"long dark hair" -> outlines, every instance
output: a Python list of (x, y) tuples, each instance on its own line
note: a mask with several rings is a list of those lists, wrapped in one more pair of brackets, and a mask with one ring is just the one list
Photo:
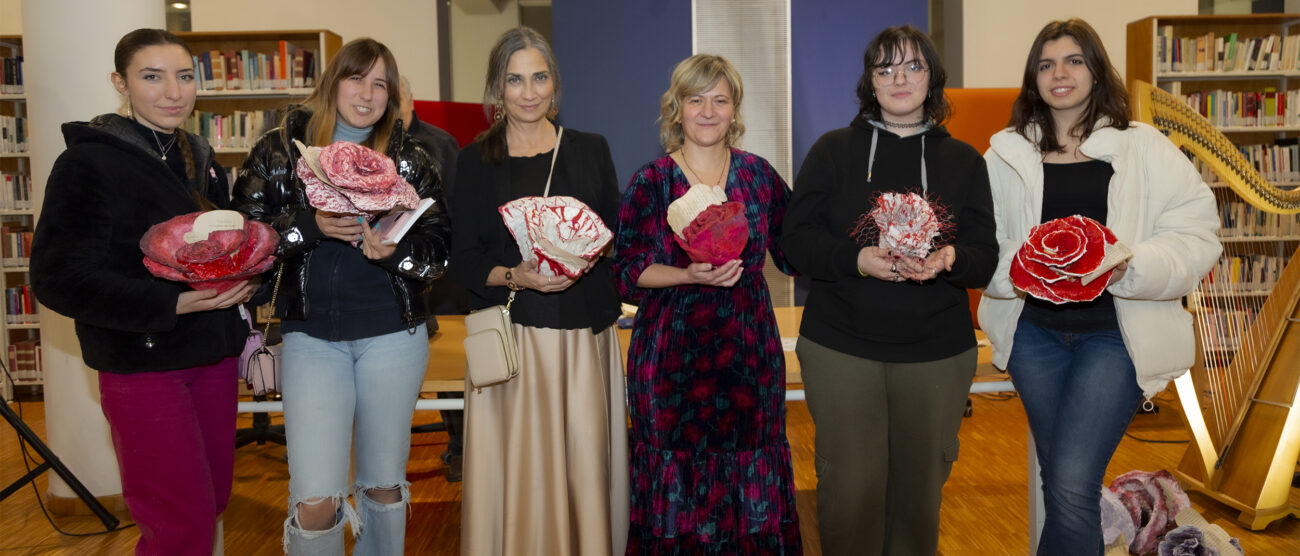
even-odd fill
[(1088, 138), (1100, 120), (1107, 119), (1106, 126), (1121, 130), (1129, 128), (1129, 99), (1123, 80), (1111, 63), (1097, 32), (1085, 20), (1073, 18), (1067, 20), (1050, 22), (1040, 32), (1034, 40), (1025, 65), (1021, 89), (1014, 103), (1008, 126), (1032, 142), (1028, 128), (1037, 125), (1041, 134), (1035, 145), (1041, 153), (1062, 152), (1065, 148), (1057, 139), (1058, 131), (1049, 106), (1040, 96), (1037, 82), (1038, 66), (1045, 43), (1068, 36), (1076, 41), (1081, 49), (1086, 66), (1095, 80), (1084, 111), (1068, 133), (1080, 137), (1081, 142)]
[(919, 54), (929, 72), (927, 97), (923, 105), (925, 118), (936, 126), (942, 123), (951, 115), (951, 108), (944, 93), (947, 77), (936, 48), (928, 35), (911, 25), (889, 27), (882, 31), (870, 42), (863, 56), (863, 71), (856, 88), (859, 105), (859, 116), (877, 120), (881, 119), (881, 107), (874, 94), (873, 75), (876, 68), (887, 66), (902, 62), (906, 47), (910, 45), (915, 53)]
[(384, 61), (388, 96), (383, 116), (377, 121), (364, 145), (382, 153), (387, 149), (389, 138), (400, 115), (401, 92), (400, 87), (400, 75), (395, 58), (389, 49), (382, 43), (370, 38), (360, 38), (348, 42), (334, 55), (318, 80), (315, 88), (302, 105), (312, 113), (308, 123), (305, 137), (309, 145), (322, 146), (331, 144), (338, 115), (337, 110), (338, 83), (355, 75), (366, 75), (379, 59)]
[(510, 58), (517, 52), (530, 48), (538, 50), (547, 63), (553, 85), (552, 107), (548, 114), (549, 119), (556, 116), (562, 93), (562, 85), (557, 62), (552, 49), (543, 36), (532, 28), (522, 26), (504, 32), (490, 51), (484, 91), (484, 114), (493, 119), (491, 126), (474, 139), (480, 146), (484, 160), (492, 164), (499, 164), (506, 159), (508, 152), (505, 135), (507, 117), (501, 104), (504, 97), (505, 80)]
[[(118, 42), (114, 51), (114, 70), (125, 81), (127, 77), (127, 69), (135, 54), (147, 47), (173, 45), (181, 47), (191, 57), (193, 52), (185, 41), (172, 33), (162, 29), (140, 28), (126, 34)], [(190, 142), (189, 134), (180, 128), (174, 131), (177, 135), (177, 144), (183, 159), (187, 178), (193, 180), (197, 177), (192, 146)], [(199, 205), (205, 209), (216, 208), (200, 195), (192, 192), (192, 196)], [(126, 101), (129, 111), (134, 119), (133, 111), (130, 107), (129, 96)]]

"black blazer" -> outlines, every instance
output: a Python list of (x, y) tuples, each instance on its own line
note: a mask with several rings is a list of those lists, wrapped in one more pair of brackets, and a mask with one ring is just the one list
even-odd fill
[[(514, 267), (522, 262), (519, 248), (498, 212), (500, 206), (512, 200), (508, 163), (491, 165), (484, 160), (478, 141), (463, 148), (459, 156), (453, 193), (448, 200), (453, 225), (452, 274), (468, 291), (471, 310), (506, 303), (509, 292), (505, 286), (489, 287), (484, 284), (494, 266)], [(619, 316), (619, 298), (612, 279), (610, 259), (606, 257), (574, 285), (563, 292), (545, 294), (532, 290), (519, 291), (512, 307), (512, 321), (529, 326), (564, 329), (591, 328), (598, 332), (613, 324)], [(603, 136), (565, 128), (562, 136), (550, 194), (572, 196), (588, 205), (616, 235), (620, 197), (615, 171), (607, 142)], [(539, 183), (535, 195), (541, 195), (545, 183)]]

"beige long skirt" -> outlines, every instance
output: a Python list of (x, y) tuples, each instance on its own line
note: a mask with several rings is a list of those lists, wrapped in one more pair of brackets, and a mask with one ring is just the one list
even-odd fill
[(464, 479), (462, 495), (461, 554), (468, 556), (554, 555), (624, 554), (628, 529), (629, 489), (625, 385), (619, 342), (614, 326), (594, 335), (590, 329), (564, 330), (515, 326), (521, 357), (520, 375), (506, 383), (466, 392)]

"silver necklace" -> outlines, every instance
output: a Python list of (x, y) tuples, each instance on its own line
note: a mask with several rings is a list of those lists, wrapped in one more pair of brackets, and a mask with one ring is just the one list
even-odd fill
[(907, 123), (898, 123), (886, 121), (882, 119), (882, 124), (887, 127), (894, 128), (914, 128), (921, 127), (927, 121), (924, 119), (915, 122)]
[(178, 136), (174, 131), (171, 135), (171, 138), (165, 147), (159, 139), (156, 130), (150, 129), (151, 132), (159, 149), (162, 160), (167, 160), (167, 153), (174, 144), (176, 143)]
[[(729, 153), (727, 159), (723, 164), (718, 177), (714, 184), (705, 184), (708, 185), (723, 185), (723, 180), (729, 165)], [(695, 175), (697, 179), (702, 178), (700, 174), (691, 168), (685, 154), (685, 150), (681, 149), (680, 151), (684, 166), (693, 174)]]

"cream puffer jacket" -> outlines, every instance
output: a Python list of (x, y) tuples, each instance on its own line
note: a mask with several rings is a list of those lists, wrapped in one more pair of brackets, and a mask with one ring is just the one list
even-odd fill
[[(1219, 224), (1214, 196), (1185, 155), (1155, 128), (1135, 121), (1127, 131), (1108, 127), (1096, 129), (1079, 148), (1085, 156), (1110, 163), (1114, 171), (1108, 189), (1106, 226), (1135, 253), (1125, 275), (1107, 288), (1114, 298), (1121, 333), (1136, 370), (1138, 384), (1149, 399), (1193, 364), (1195, 353), (1192, 318), (1179, 302), (1212, 267), (1222, 250), (1218, 237)], [(993, 197), (999, 247), (999, 263), (979, 305), (979, 322), (993, 345), (993, 365), (1005, 369), (1025, 295), (1013, 287), (1009, 275), (1011, 261), (1034, 225), (1040, 223), (1043, 193), (1043, 159), (1033, 143), (1010, 128), (995, 134), (985, 155)], [(1031, 128), (1030, 137), (1037, 137), (1037, 128)]]

